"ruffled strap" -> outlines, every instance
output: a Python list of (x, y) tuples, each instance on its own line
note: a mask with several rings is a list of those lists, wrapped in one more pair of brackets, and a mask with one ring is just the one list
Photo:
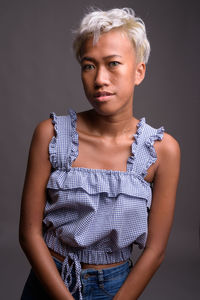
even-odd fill
[[(79, 293), (79, 298), (80, 300), (84, 299), (82, 297), (81, 288), (82, 288), (80, 276), (81, 276), (81, 265), (77, 255), (75, 254), (77, 253), (69, 253), (65, 258), (65, 259), (62, 265), (62, 269), (61, 276), (68, 290), (72, 283), (72, 271), (73, 267), (75, 268), (76, 280), (75, 286), (71, 292), (72, 296), (78, 289)], [(69, 257), (72, 261), (71, 266), (69, 266)]]
[(155, 149), (154, 144), (156, 140), (162, 140), (163, 136), (165, 130), (163, 126), (159, 127), (161, 128), (156, 129), (156, 133), (155, 134), (150, 136), (145, 142), (145, 144), (149, 152), (150, 156), (150, 157), (145, 166), (142, 172), (143, 179), (145, 176), (146, 178), (147, 172), (148, 170), (151, 165), (156, 162), (157, 158), (157, 154)]
[(58, 128), (57, 117), (55, 113), (53, 112), (50, 113), (50, 118), (52, 119), (52, 123), (54, 126), (54, 128), (56, 135), (52, 137), (52, 138), (49, 144), (49, 159), (51, 163), (53, 168), (57, 168), (57, 142)]
[[(77, 130), (77, 115), (75, 111), (71, 108), (69, 108), (68, 111), (69, 114), (71, 119), (71, 149), (69, 157), (68, 168), (71, 169), (72, 164), (75, 159), (77, 158), (79, 151), (79, 138)], [(142, 133), (146, 121), (145, 117), (142, 117), (139, 121), (137, 125), (137, 129), (135, 134), (132, 136), (134, 136), (134, 140), (131, 147), (131, 152), (132, 152), (127, 161), (127, 171), (132, 170), (132, 165), (134, 160), (135, 160), (137, 149), (138, 142)]]
[(128, 158), (127, 163), (127, 170), (132, 170), (132, 165), (135, 159), (137, 150), (138, 143), (144, 127), (144, 125), (146, 121), (145, 117), (142, 117), (138, 123), (137, 126), (137, 128), (136, 133), (132, 136), (134, 136), (134, 140), (131, 147), (131, 152), (132, 152), (130, 157)]
[(53, 112), (50, 113), (50, 118), (52, 119), (52, 123), (54, 126), (55, 134), (52, 138), (49, 144), (49, 159), (53, 168), (54, 169), (67, 170), (67, 166), (70, 144), (71, 123), (70, 116), (68, 115), (62, 116), (58, 116)]
[(77, 158), (78, 154), (79, 142), (78, 137), (78, 133), (76, 128), (77, 116), (76, 112), (71, 108), (69, 108), (68, 111), (71, 118), (71, 152), (70, 150), (69, 158), (68, 167), (71, 168), (72, 162)]

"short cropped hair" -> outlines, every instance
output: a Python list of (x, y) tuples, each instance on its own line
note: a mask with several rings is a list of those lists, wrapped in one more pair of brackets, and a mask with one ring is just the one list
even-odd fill
[(73, 47), (77, 60), (80, 61), (80, 54), (82, 46), (88, 38), (93, 37), (93, 44), (97, 43), (99, 38), (101, 34), (117, 28), (122, 29), (125, 31), (132, 42), (136, 52), (136, 58), (138, 63), (141, 62), (147, 63), (149, 58), (150, 52), (150, 44), (147, 38), (146, 30), (145, 25), (142, 19), (135, 16), (135, 11), (131, 8), (126, 8), (118, 9), (120, 8), (115, 8), (107, 11), (103, 11), (99, 9), (95, 10), (92, 9), (89, 13), (86, 14), (82, 20), (78, 29), (74, 31), (75, 35), (75, 38), (73, 43)]

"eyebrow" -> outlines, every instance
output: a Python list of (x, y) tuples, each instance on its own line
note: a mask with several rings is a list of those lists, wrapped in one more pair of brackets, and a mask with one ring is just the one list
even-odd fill
[[(92, 57), (85, 56), (80, 60), (81, 64), (83, 61), (90, 61), (95, 62), (96, 60)], [(121, 58), (121, 56), (116, 54), (114, 54), (107, 56), (103, 57), (103, 60), (109, 59), (117, 57)]]

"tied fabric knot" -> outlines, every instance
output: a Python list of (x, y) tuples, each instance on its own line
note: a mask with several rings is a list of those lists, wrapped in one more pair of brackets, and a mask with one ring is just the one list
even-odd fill
[[(72, 291), (71, 292), (72, 296), (78, 289), (79, 293), (79, 296), (80, 300), (82, 300), (81, 288), (82, 288), (80, 276), (81, 274), (81, 265), (79, 260), (77, 254), (73, 253), (68, 253), (63, 262), (61, 276), (68, 290), (72, 283), (72, 271), (73, 267), (75, 268), (76, 282), (74, 287)], [(72, 261), (71, 266), (69, 266), (69, 257)]]

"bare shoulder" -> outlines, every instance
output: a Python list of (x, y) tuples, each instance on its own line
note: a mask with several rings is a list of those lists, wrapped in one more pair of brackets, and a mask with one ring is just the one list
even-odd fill
[(180, 156), (180, 147), (179, 143), (173, 136), (168, 133), (164, 132), (162, 142), (160, 143), (160, 147), (159, 151), (161, 156), (170, 157), (176, 157)]
[(36, 140), (47, 142), (49, 142), (55, 134), (54, 127), (52, 123), (52, 119), (50, 117), (49, 119), (41, 121), (40, 124), (39, 122), (35, 128), (33, 135), (33, 139)]
[(164, 132), (163, 138), (161, 142), (160, 144), (159, 142), (159, 148), (157, 148), (158, 152), (158, 169), (165, 171), (170, 168), (172, 169), (176, 168), (180, 168), (181, 152), (179, 143), (173, 136), (168, 133)]

